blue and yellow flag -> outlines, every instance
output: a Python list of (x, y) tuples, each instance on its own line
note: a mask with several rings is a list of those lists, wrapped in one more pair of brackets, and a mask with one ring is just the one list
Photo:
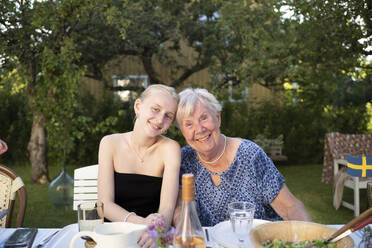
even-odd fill
[(350, 155), (346, 155), (347, 161), (347, 169), (346, 171), (348, 175), (355, 177), (372, 177), (372, 156), (362, 157), (357, 157)]

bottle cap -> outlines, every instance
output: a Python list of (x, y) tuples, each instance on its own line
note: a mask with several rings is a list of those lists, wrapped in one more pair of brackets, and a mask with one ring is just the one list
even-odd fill
[(190, 173), (188, 174), (183, 174), (182, 179), (182, 200), (188, 202), (194, 201), (194, 175)]

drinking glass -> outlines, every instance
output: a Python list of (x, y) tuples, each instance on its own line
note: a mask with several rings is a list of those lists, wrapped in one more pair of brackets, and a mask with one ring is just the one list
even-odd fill
[[(78, 205), (78, 223), (79, 231), (94, 231), (95, 227), (100, 224), (104, 223), (103, 207), (103, 203), (99, 201), (96, 201), (92, 202), (85, 202)], [(91, 241), (92, 240), (88, 237), (81, 237), (87, 241)]]
[(251, 229), (254, 217), (255, 207), (255, 205), (249, 202), (245, 202), (243, 201), (241, 202), (233, 202), (228, 204), (228, 208), (230, 216), (230, 223), (231, 221), (233, 231), (237, 237), (239, 242), (239, 247), (244, 247), (245, 239), (248, 238), (250, 229)]

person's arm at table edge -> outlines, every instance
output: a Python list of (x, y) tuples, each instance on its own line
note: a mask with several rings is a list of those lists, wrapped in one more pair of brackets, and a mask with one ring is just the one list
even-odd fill
[(284, 184), (282, 188), (279, 192), (275, 199), (270, 204), (277, 213), (285, 220), (293, 220), (308, 221), (312, 222), (313, 220), (311, 216), (307, 211), (303, 203), (299, 200), (293, 195), (285, 184)]

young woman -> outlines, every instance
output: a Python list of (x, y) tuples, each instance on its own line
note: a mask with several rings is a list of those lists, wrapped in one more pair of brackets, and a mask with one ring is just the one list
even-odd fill
[[(178, 192), (180, 160), (180, 147), (178, 143), (166, 137), (162, 136), (167, 130), (175, 119), (178, 101), (178, 96), (173, 88), (163, 85), (150, 85), (135, 102), (134, 107), (136, 118), (133, 130), (126, 133), (111, 134), (102, 138), (99, 149), (98, 197), (104, 204), (104, 214), (106, 219), (110, 221), (124, 221), (148, 225), (152, 223), (158, 218), (162, 218), (168, 228), (170, 227)], [(154, 241), (144, 233), (138, 242), (141, 247), (157, 247)]]

